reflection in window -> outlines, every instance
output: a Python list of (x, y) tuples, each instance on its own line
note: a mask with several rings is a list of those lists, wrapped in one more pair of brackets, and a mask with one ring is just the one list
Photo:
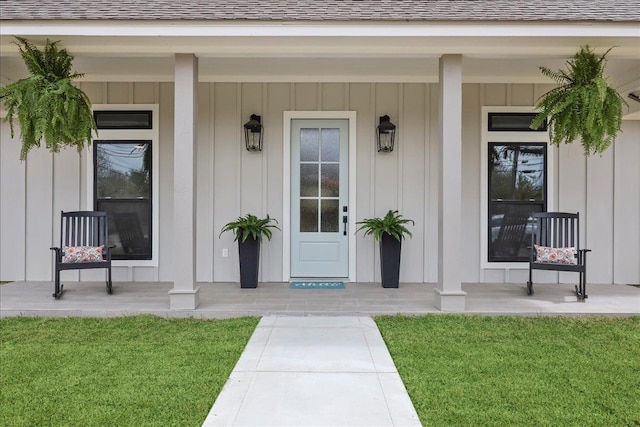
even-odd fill
[(96, 157), (97, 193), (97, 198), (148, 198), (150, 194), (150, 182), (151, 146), (150, 142), (120, 143), (115, 143), (108, 141), (100, 141), (96, 146)]
[(95, 140), (94, 145), (94, 209), (107, 212), (109, 232), (109, 244), (116, 247), (111, 251), (113, 259), (131, 260), (135, 259), (144, 260), (151, 259), (151, 232), (152, 228), (151, 213), (151, 196), (152, 192), (151, 171), (151, 141), (123, 141)]
[(505, 144), (490, 144), (491, 199), (516, 200), (544, 200), (544, 194), (545, 146), (537, 145)]
[(546, 211), (546, 179), (547, 147), (545, 143), (489, 143), (489, 236), (489, 262), (520, 262), (529, 260), (533, 213)]

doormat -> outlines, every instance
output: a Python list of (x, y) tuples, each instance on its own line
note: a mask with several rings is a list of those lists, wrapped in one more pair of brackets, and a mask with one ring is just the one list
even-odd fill
[(292, 289), (345, 289), (344, 282), (339, 282), (317, 281), (302, 281), (298, 282), (291, 282), (290, 287)]

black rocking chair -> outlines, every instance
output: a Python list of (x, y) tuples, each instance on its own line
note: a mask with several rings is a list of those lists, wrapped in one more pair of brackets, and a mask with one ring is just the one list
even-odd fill
[[(64, 270), (106, 268), (108, 272), (106, 283), (107, 293), (112, 294), (111, 253), (111, 249), (108, 245), (108, 236), (107, 217), (105, 212), (85, 211), (78, 211), (74, 212), (61, 212), (60, 247), (52, 247), (51, 250), (55, 251), (55, 290), (52, 297), (59, 299), (63, 292), (63, 286), (60, 282), (60, 272)], [(94, 247), (103, 246), (101, 260), (90, 259), (90, 261), (70, 261), (65, 253), (65, 247)]]
[[(586, 255), (591, 249), (581, 249), (579, 242), (579, 213), (546, 212), (546, 213), (537, 213), (533, 215), (534, 222), (533, 227), (529, 268), (529, 280), (527, 284), (527, 292), (529, 296), (534, 293), (533, 288), (532, 271), (536, 269), (541, 270), (570, 271), (579, 273), (579, 284), (574, 287), (579, 300), (583, 302), (588, 296), (586, 292)], [(538, 262), (535, 245), (556, 249), (563, 248), (575, 248), (575, 264), (565, 264), (550, 262)]]

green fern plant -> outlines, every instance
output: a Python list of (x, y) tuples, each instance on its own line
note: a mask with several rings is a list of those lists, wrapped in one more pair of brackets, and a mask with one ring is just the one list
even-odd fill
[(43, 51), (24, 38), (15, 37), (25, 64), (31, 75), (1, 88), (0, 95), (7, 111), (6, 119), (10, 124), (12, 138), (14, 134), (13, 118), (17, 116), (20, 129), (22, 144), (20, 159), (25, 160), (30, 150), (35, 147), (40, 147), (43, 138), (50, 152), (59, 152), (62, 147), (75, 147), (79, 153), (92, 139), (92, 132), (97, 130), (93, 116), (90, 101), (84, 92), (72, 84), (73, 80), (83, 75), (71, 71), (73, 57), (64, 49), (59, 49), (56, 42), (47, 41)]
[(381, 241), (383, 233), (385, 233), (390, 235), (399, 241), (403, 240), (407, 235), (412, 237), (412, 233), (404, 226), (408, 224), (416, 225), (414, 221), (406, 218), (399, 214), (397, 210), (389, 210), (384, 218), (368, 218), (356, 223), (360, 225), (356, 232), (364, 230), (364, 236), (372, 235), (376, 241)]
[(276, 219), (269, 216), (263, 219), (251, 214), (248, 214), (243, 217), (239, 217), (235, 220), (224, 225), (220, 234), (219, 237), (226, 231), (231, 231), (234, 235), (234, 241), (245, 242), (250, 235), (256, 240), (262, 242), (262, 237), (265, 236), (269, 240), (271, 240), (272, 234), (271, 228), (279, 229), (280, 228), (270, 222), (278, 223)]
[(531, 129), (537, 129), (543, 124), (545, 119), (549, 119), (549, 130), (551, 142), (559, 146), (562, 142), (570, 143), (579, 138), (587, 156), (606, 151), (620, 130), (622, 118), (622, 106), (627, 104), (617, 91), (608, 85), (603, 73), (606, 63), (606, 56), (612, 48), (599, 57), (587, 45), (574, 55), (573, 59), (567, 61), (567, 70), (553, 71), (545, 67), (540, 67), (542, 74), (554, 80), (559, 86), (542, 95), (536, 107), (540, 111), (531, 124)]

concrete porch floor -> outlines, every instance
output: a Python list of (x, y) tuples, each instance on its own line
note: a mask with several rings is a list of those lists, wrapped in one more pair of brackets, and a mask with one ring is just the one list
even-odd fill
[[(434, 304), (434, 283), (401, 283), (399, 289), (384, 289), (377, 283), (346, 283), (346, 289), (290, 289), (288, 283), (260, 283), (257, 289), (241, 289), (239, 283), (200, 283), (200, 304), (196, 310), (173, 311), (169, 309), (169, 291), (174, 285), (168, 282), (115, 282), (112, 296), (106, 293), (104, 282), (65, 282), (65, 292), (59, 300), (52, 298), (53, 282), (11, 282), (0, 286), (0, 317), (19, 316), (78, 316), (105, 317), (140, 314), (151, 314), (168, 317), (219, 318), (246, 316), (366, 316), (400, 313), (411, 315), (439, 313)], [(465, 313), (489, 314), (546, 315), (640, 315), (640, 288), (626, 285), (587, 285), (589, 298), (584, 302), (578, 302), (571, 284), (540, 284), (534, 286), (535, 294), (527, 297), (525, 284), (499, 284), (469, 283), (462, 286), (467, 293)]]

